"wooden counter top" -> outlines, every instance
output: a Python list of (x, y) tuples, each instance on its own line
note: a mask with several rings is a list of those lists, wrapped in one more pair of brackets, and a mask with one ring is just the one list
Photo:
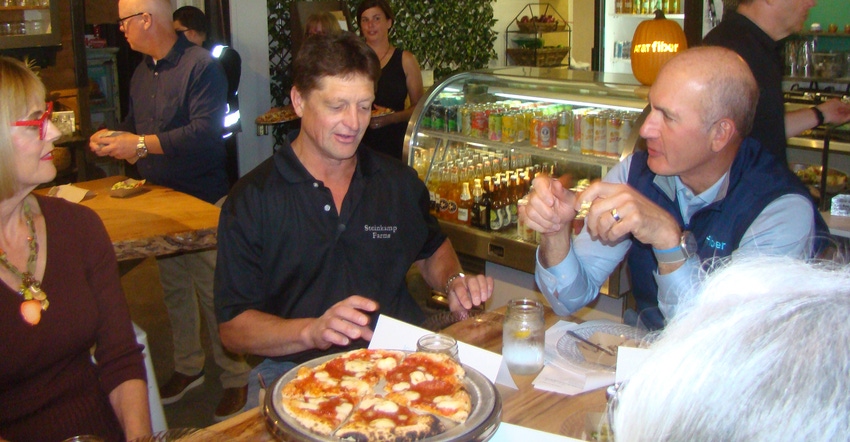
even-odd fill
[[(76, 183), (73, 185), (98, 193), (95, 197), (84, 200), (80, 204), (93, 209), (101, 218), (112, 241), (118, 261), (122, 261), (211, 248), (216, 246), (216, 235), (220, 209), (214, 205), (184, 193), (160, 186), (145, 184), (143, 193), (126, 198), (111, 197), (109, 191), (114, 183), (126, 179), (126, 177), (114, 176), (101, 179)], [(45, 195), (49, 189), (41, 189), (35, 192)]]
[[(574, 396), (568, 396), (534, 389), (531, 384), (536, 375), (522, 376), (513, 375), (513, 378), (519, 388), (515, 390), (500, 385), (496, 386), (503, 400), (501, 421), (552, 433), (559, 434), (563, 424), (570, 414), (584, 408), (600, 406), (606, 402), (604, 388)], [(497, 353), (501, 353), (502, 337), (502, 322), (491, 318), (483, 320), (479, 317), (474, 317), (455, 324), (443, 330), (443, 333), (451, 335), (459, 340)], [(260, 442), (275, 441), (274, 437), (266, 430), (264, 417), (258, 409), (252, 409), (237, 416), (209, 427), (209, 430), (220, 433), (237, 442)], [(546, 319), (547, 329), (561, 319), (565, 319), (575, 322), (582, 322), (574, 318), (560, 318), (547, 308)]]

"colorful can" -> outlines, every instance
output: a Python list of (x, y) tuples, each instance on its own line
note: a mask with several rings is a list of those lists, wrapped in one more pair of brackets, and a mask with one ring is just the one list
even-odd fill
[(617, 113), (612, 113), (607, 120), (607, 132), (606, 155), (613, 157), (618, 157), (620, 152), (621, 142), (621, 137), (622, 121), (621, 114)]
[(488, 139), (492, 141), (501, 141), (502, 135), (502, 123), (503, 113), (501, 109), (495, 109), (488, 115)]
[(582, 126), (584, 117), (587, 111), (587, 108), (573, 110), (572, 117), (573, 115), (572, 125), (570, 149), (572, 153), (581, 153), (582, 133)]
[(445, 116), (446, 110), (444, 106), (436, 102), (432, 107), (432, 112), (431, 119), (432, 129), (438, 131), (443, 131), (445, 126)]
[(528, 124), (526, 121), (526, 115), (524, 109), (519, 109), (515, 111), (516, 125), (517, 126), (516, 133), (516, 141), (520, 142), (524, 141), (528, 139)]
[(596, 155), (606, 155), (607, 145), (607, 120), (610, 112), (603, 111), (598, 114), (594, 123), (593, 138), (593, 148), (592, 152)]
[(457, 123), (458, 117), (458, 106), (453, 105), (451, 106), (447, 106), (445, 112), (445, 119), (444, 130), (447, 132), (458, 132), (458, 127)]
[(571, 142), (572, 116), (571, 110), (562, 110), (558, 115), (557, 138), (556, 146), (558, 150), (565, 151), (569, 151)]
[(459, 129), (462, 134), (466, 136), (472, 136), (472, 110), (472, 105), (466, 104), (459, 107), (458, 116), (460, 121), (459, 125)]
[(422, 116), (421, 127), (424, 129), (431, 129), (432, 127), (431, 118), (433, 111), (432, 109), (433, 105), (431, 105), (424, 111)]
[(545, 149), (555, 148), (557, 136), (557, 119), (552, 116), (544, 116), (539, 118), (537, 126), (537, 147)]
[(598, 112), (596, 109), (588, 111), (584, 115), (581, 124), (581, 154), (592, 154), (594, 149), (594, 130), (595, 122)]
[(501, 128), (502, 133), (501, 137), (501, 141), (507, 143), (512, 143), (517, 141), (517, 113), (514, 111), (508, 111), (502, 115)]
[(471, 110), (471, 131), (470, 136), (478, 138), (486, 138), (488, 125), (488, 119), (485, 107), (478, 105)]

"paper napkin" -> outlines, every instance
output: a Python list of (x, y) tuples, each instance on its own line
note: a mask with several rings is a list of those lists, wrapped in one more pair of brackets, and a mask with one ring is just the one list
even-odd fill
[(566, 321), (559, 321), (547, 330), (545, 335), (544, 368), (532, 383), (536, 389), (569, 395), (573, 395), (603, 387), (614, 383), (615, 377), (614, 372), (592, 370), (573, 364), (558, 353), (557, 344), (567, 331), (578, 326), (578, 324)]
[(560, 435), (502, 422), (490, 440), (492, 442), (510, 442), (523, 441), (546, 442), (577, 442), (581, 440)]
[[(432, 332), (385, 315), (380, 315), (378, 319), (374, 333), (369, 345), (369, 349), (396, 349), (410, 351), (416, 351), (416, 344), (419, 338)], [(480, 372), (492, 382), (500, 384), (517, 389), (515, 384), (501, 355), (458, 341), (458, 355), (463, 364), (470, 366)]]
[(87, 197), (93, 197), (97, 194), (94, 191), (86, 190), (70, 184), (64, 184), (66, 185), (54, 186), (48, 192), (48, 196), (61, 198), (74, 203), (79, 203)]

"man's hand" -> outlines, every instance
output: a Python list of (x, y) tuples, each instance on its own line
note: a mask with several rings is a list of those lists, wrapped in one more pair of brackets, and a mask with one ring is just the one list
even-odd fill
[(347, 346), (353, 340), (360, 339), (371, 340), (373, 331), (369, 328), (370, 316), (363, 312), (374, 312), (379, 308), (378, 303), (370, 299), (355, 295), (337, 303), (325, 312), (322, 316), (311, 321), (309, 325), (302, 332), (302, 336), (309, 348), (327, 349), (332, 345)]
[(850, 121), (850, 104), (839, 99), (831, 99), (817, 106), (825, 116), (824, 123), (831, 124), (841, 124)]
[(136, 147), (138, 143), (139, 136), (128, 132), (118, 132), (104, 129), (97, 132), (90, 137), (90, 149), (94, 154), (102, 157), (106, 156), (110, 156), (117, 159), (128, 159), (136, 156)]
[(519, 214), (526, 226), (545, 235), (552, 235), (569, 229), (577, 213), (574, 207), (576, 203), (576, 195), (567, 189), (561, 181), (544, 175), (540, 175), (532, 181), (532, 189), (525, 199), (525, 204), (518, 204)]
[(492, 277), (481, 275), (467, 275), (463, 277), (455, 278), (447, 288), (449, 305), (451, 311), (464, 311), (483, 304), (492, 294), (494, 287), (494, 281)]
[(678, 244), (681, 236), (681, 230), (676, 220), (666, 211), (626, 184), (612, 184), (599, 181), (592, 184), (581, 194), (579, 200), (574, 203), (577, 211), (583, 202), (588, 201), (592, 203), (585, 219), (585, 225), (592, 238), (607, 244), (614, 244), (631, 234), (638, 240), (659, 249), (668, 249)]

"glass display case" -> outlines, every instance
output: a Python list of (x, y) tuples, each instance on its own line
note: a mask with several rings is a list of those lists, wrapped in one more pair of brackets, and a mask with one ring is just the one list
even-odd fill
[[(431, 207), (457, 252), (529, 273), (534, 273), (536, 242), (535, 234), (518, 220), (516, 208), (535, 174), (543, 172), (559, 176), (570, 176), (570, 186), (580, 186), (603, 175), (622, 158), (633, 151), (639, 139), (637, 132), (644, 115), (648, 90), (629, 75), (570, 70), (565, 68), (508, 67), (493, 70), (458, 74), (435, 86), (417, 106), (411, 118), (405, 140), (409, 164), (415, 168), (431, 193)], [(617, 271), (601, 291), (616, 297), (626, 290)]]
[(0, 50), (10, 49), (58, 46), (61, 42), (61, 36), (58, 26), (59, 19), (58, 12), (58, 0), (0, 0)]

